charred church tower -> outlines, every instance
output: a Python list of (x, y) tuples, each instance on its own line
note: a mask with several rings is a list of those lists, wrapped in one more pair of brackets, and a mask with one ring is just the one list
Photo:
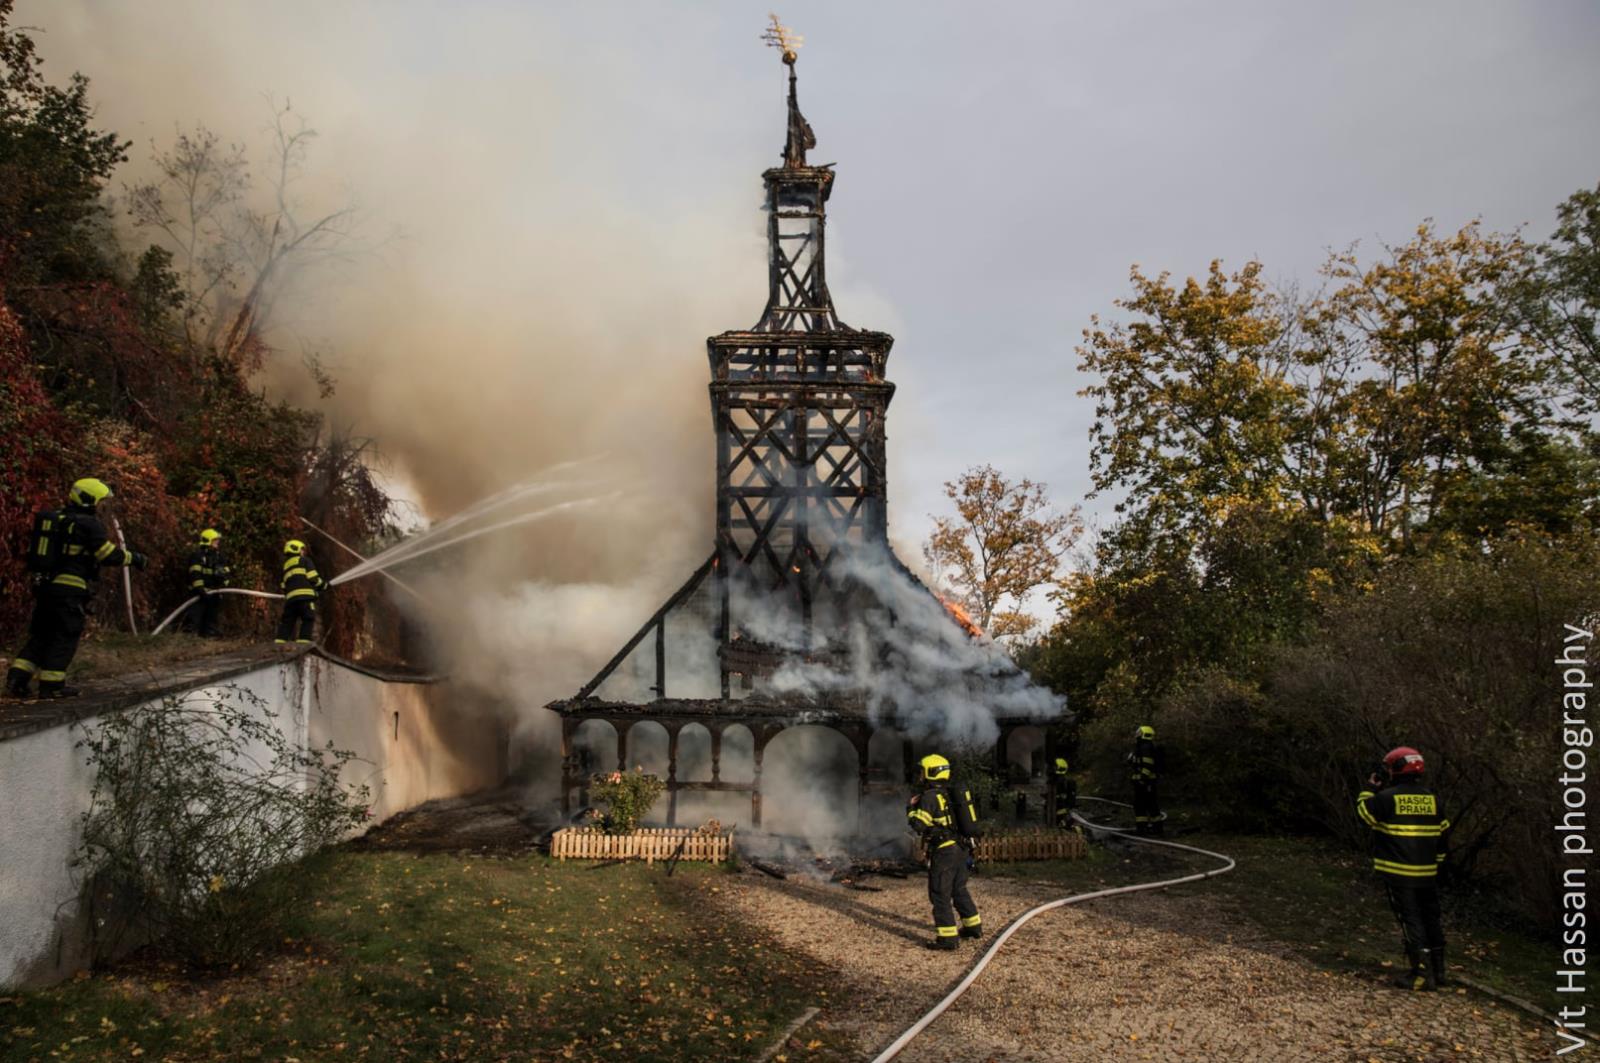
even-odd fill
[[(667, 780), (667, 822), (675, 822), (683, 792), (750, 799), (749, 814), (733, 817), (761, 828), (763, 760), (769, 744), (786, 731), (830, 730), (855, 753), (849, 800), (866, 820), (869, 799), (892, 799), (897, 815), (918, 739), (939, 733), (997, 738), (1000, 757), (1011, 732), (1059, 711), (1059, 701), (1032, 686), (1004, 653), (963, 627), (894, 556), (887, 539), (885, 414), (895, 390), (884, 375), (893, 337), (841, 323), (828, 290), (825, 256), (826, 208), (835, 177), (832, 164), (814, 165), (806, 157), (816, 140), (798, 105), (795, 66), (799, 38), (775, 20), (766, 39), (780, 49), (787, 72), (787, 130), (781, 164), (764, 171), (768, 245), (768, 298), (755, 326), (709, 337), (710, 399), (716, 445), (716, 516), (713, 552), (575, 696), (549, 705), (562, 717), (562, 803), (568, 811), (594, 770), (642, 763), (646, 735), (658, 748), (651, 767)], [(735, 747), (751, 770), (728, 771), (728, 751)], [(945, 726), (953, 718), (966, 718), (964, 729)], [(597, 733), (606, 755), (595, 754)]]
[(797, 610), (809, 646), (818, 607), (845, 593), (839, 562), (850, 549), (871, 545), (887, 552), (885, 412), (895, 390), (884, 375), (893, 338), (885, 333), (854, 329), (838, 320), (826, 280), (826, 207), (835, 176), (831, 164), (812, 166), (806, 158), (816, 139), (798, 106), (794, 52), (786, 39), (782, 56), (788, 70), (788, 124), (782, 165), (765, 171), (768, 248), (768, 300), (760, 321), (750, 330), (725, 332), (708, 340), (711, 400), (717, 447), (716, 586), (721, 654), (721, 696), (729, 696), (729, 681), (743, 663), (758, 670), (764, 662), (739, 660), (729, 584), (739, 579), (782, 600), (770, 605)]

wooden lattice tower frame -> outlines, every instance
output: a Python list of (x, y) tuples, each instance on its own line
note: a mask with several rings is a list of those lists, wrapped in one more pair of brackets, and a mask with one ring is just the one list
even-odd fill
[(865, 545), (887, 546), (885, 414), (895, 388), (884, 376), (893, 338), (886, 333), (854, 329), (838, 320), (826, 280), (826, 206), (835, 177), (831, 165), (809, 166), (805, 153), (815, 142), (798, 106), (793, 52), (787, 49), (789, 123), (783, 165), (765, 171), (769, 290), (766, 308), (754, 328), (709, 337), (710, 393), (717, 448), (716, 583), (722, 656), (722, 694), (728, 697), (735, 634), (729, 611), (730, 581), (742, 576), (776, 596), (773, 607), (796, 609), (809, 636), (815, 605), (825, 596), (844, 593), (838, 571), (843, 554)]

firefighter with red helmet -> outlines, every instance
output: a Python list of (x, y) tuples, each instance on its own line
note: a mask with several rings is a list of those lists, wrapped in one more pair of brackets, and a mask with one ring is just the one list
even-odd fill
[(1425, 760), (1415, 748), (1403, 746), (1390, 750), (1357, 798), (1356, 813), (1372, 832), (1373, 865), (1383, 881), (1392, 908), (1400, 924), (1410, 971), (1399, 983), (1412, 990), (1432, 990), (1445, 981), (1445, 947), (1437, 888), (1437, 870), (1445, 859), (1449, 820), (1443, 815), (1436, 795), (1424, 784)]

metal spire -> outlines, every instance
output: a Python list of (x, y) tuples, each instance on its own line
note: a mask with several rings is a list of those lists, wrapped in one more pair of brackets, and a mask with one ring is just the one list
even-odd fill
[(780, 22), (776, 13), (769, 15), (770, 24), (762, 36), (767, 45), (781, 50), (782, 62), (789, 68), (788, 118), (786, 143), (783, 154), (785, 167), (802, 168), (807, 165), (806, 151), (816, 146), (815, 136), (809, 124), (800, 112), (797, 100), (795, 67), (798, 49), (804, 44), (804, 38)]

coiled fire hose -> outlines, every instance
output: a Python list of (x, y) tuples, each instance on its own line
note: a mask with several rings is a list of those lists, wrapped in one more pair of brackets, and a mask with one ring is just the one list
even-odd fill
[[(1227, 855), (1193, 846), (1128, 833), (1128, 829), (1094, 823), (1073, 812), (1073, 820), (1091, 831), (1116, 834), (1134, 842), (1191, 852), (1223, 861), (1223, 866), (1206, 871), (1179, 877), (1106, 889), (1065, 897), (1039, 905), (1016, 918), (994, 941), (955, 988), (874, 1059), (872, 1063), (884, 1063), (895, 1058), (906, 1046), (966, 992), (1012, 935), (1035, 916), (1057, 908), (1101, 898), (1168, 887), (1198, 881), (1223, 874), (1234, 869), (1235, 861)], [(1124, 803), (1089, 797), (1083, 799), (1127, 807)]]

